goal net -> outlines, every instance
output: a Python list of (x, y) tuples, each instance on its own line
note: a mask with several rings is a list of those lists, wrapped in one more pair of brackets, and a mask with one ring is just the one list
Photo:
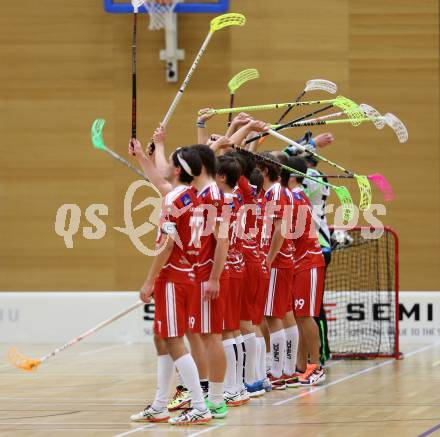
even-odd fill
[(329, 345), (333, 358), (399, 357), (398, 332), (398, 242), (396, 233), (391, 228), (380, 228), (359, 227), (349, 230), (335, 229), (332, 238), (334, 245), (331, 262), (327, 270), (324, 297), (324, 308), (327, 316)]

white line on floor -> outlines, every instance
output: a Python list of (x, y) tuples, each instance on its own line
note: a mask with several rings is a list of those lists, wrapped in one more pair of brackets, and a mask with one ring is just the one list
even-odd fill
[[(307, 396), (332, 386), (353, 378), (357, 377), (393, 363), (397, 361), (395, 359), (391, 359), (384, 362), (369, 367), (358, 371), (338, 379), (322, 386), (316, 387), (312, 389), (297, 395), (275, 403), (272, 405), (279, 406), (291, 401), (297, 399)], [(415, 355), (437, 346), (439, 343), (435, 343), (415, 350), (404, 355), (405, 358)]]
[(201, 431), (198, 431), (194, 433), (188, 435), (187, 437), (194, 437), (207, 433), (216, 429), (220, 427), (222, 425), (217, 425), (205, 429)]
[(121, 437), (125, 436), (141, 431), (145, 429), (150, 428), (154, 426), (154, 424), (149, 424), (142, 427), (136, 428), (120, 434), (115, 435), (114, 437)]
[(93, 355), (93, 354), (112, 349), (124, 346), (127, 346), (124, 344), (115, 344), (117, 345), (112, 345), (88, 351), (83, 352), (77, 355), (81, 356), (84, 356)]

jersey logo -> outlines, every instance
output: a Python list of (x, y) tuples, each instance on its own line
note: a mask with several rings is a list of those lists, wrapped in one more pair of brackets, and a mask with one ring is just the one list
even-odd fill
[(293, 193), (295, 200), (301, 201), (302, 199), (302, 197), (300, 193), (293, 192), (295, 193)]
[(191, 204), (191, 199), (189, 195), (190, 194), (184, 194), (180, 199), (180, 200), (183, 204), (185, 206), (189, 206), (187, 205)]

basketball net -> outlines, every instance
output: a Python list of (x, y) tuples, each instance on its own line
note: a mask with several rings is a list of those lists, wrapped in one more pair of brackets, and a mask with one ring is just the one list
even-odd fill
[(166, 24), (168, 18), (171, 17), (177, 4), (178, 3), (184, 0), (159, 0), (157, 1), (145, 1), (145, 6), (147, 7), (150, 19), (149, 26), (149, 30), (159, 30), (164, 28)]

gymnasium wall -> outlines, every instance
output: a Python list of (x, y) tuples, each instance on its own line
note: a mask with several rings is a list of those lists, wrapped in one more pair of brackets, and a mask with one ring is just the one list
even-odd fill
[[(135, 290), (140, 286), (151, 258), (139, 253), (126, 234), (112, 228), (124, 226), (124, 194), (136, 176), (104, 154), (92, 149), (89, 132), (92, 121), (99, 116), (106, 119), (105, 142), (125, 157), (130, 131), (130, 72), (131, 16), (104, 14), (100, 0), (79, 0), (64, 2), (46, 0), (28, 3), (25, 8), (18, 2), (3, 2), (0, 17), (0, 143), (1, 150), (0, 219), (0, 291)], [(410, 141), (402, 146), (389, 129), (379, 132), (367, 124), (357, 128), (342, 125), (332, 130), (337, 141), (324, 154), (361, 174), (384, 173), (394, 187), (396, 200), (386, 204), (388, 214), (380, 219), (399, 233), (401, 248), (401, 290), (440, 290), (439, 132), (438, 119), (439, 4), (433, 0), (353, 1), (341, 0), (306, 2), (279, 0), (275, 3), (250, 0), (231, 0), (233, 10), (243, 12), (248, 18), (247, 26), (241, 29), (225, 30), (216, 34), (169, 126), (168, 148), (195, 142), (195, 110), (207, 106), (222, 107), (228, 104), (226, 84), (232, 75), (245, 68), (257, 67), (262, 78), (240, 90), (236, 102), (246, 104), (285, 101), (295, 97), (309, 78), (327, 78), (337, 83), (341, 94), (372, 105), (384, 112), (394, 112), (407, 124)], [(146, 141), (166, 110), (177, 89), (177, 84), (166, 83), (163, 63), (158, 60), (158, 52), (163, 46), (163, 33), (148, 32), (144, 16), (138, 39), (138, 136)], [(206, 33), (210, 16), (179, 16), (179, 45), (186, 50), (186, 60), (180, 64), (181, 75), (187, 70)], [(57, 209), (64, 204), (77, 204), (81, 212), (78, 231), (73, 237), (73, 248), (68, 249), (54, 228)], [(90, 204), (108, 205), (108, 216), (101, 216), (106, 226), (103, 238), (93, 240), (82, 237), (83, 227), (91, 226), (84, 216)], [(137, 226), (147, 219), (150, 212), (148, 208), (132, 214)], [(213, 130), (220, 133), (224, 128), (224, 118), (212, 121)], [(135, 194), (134, 205), (145, 198), (146, 190)], [(374, 189), (374, 201), (382, 202), (381, 194)], [(276, 118), (276, 113), (264, 113), (268, 121)], [(145, 237), (152, 248), (153, 232)], [(278, 147), (274, 141), (267, 141), (267, 148)], [(356, 187), (348, 182), (356, 199)]]

